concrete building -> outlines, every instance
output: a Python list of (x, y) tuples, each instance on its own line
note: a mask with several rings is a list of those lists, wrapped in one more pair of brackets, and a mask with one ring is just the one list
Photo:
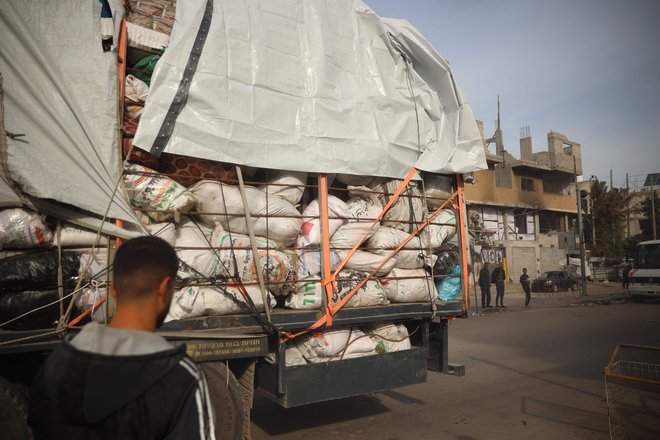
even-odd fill
[[(576, 254), (576, 230), (577, 206), (574, 178), (574, 163), (579, 177), (582, 171), (581, 146), (561, 133), (549, 132), (547, 136), (547, 150), (534, 153), (528, 127), (521, 129), (520, 148), (520, 158), (516, 157), (504, 147), (501, 129), (497, 129), (494, 136), (487, 140), (483, 135), (483, 124), (479, 122), (489, 169), (476, 172), (474, 185), (465, 185), (465, 197), (468, 208), (468, 220), (470, 233), (473, 238), (475, 271), (480, 269), (482, 263), (505, 261), (509, 280), (517, 281), (523, 267), (527, 268), (531, 278), (547, 270), (557, 270), (560, 262), (566, 261), (566, 254)], [(487, 146), (492, 143), (496, 144), (494, 155)]]

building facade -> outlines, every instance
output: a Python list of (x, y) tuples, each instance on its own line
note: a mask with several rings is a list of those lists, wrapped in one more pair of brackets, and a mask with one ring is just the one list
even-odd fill
[[(528, 128), (521, 130), (520, 147), (520, 157), (516, 158), (504, 147), (501, 130), (497, 130), (493, 138), (485, 139), (483, 135), (483, 124), (479, 123), (489, 169), (474, 173), (475, 184), (465, 186), (465, 199), (467, 203), (469, 230), (473, 240), (475, 269), (477, 273), (483, 263), (504, 263), (509, 281), (516, 281), (524, 266), (532, 278), (547, 270), (557, 270), (568, 254), (574, 254), (576, 247), (575, 237), (577, 210), (575, 176), (582, 174), (581, 146), (560, 133), (549, 131), (547, 151), (532, 152), (532, 141)], [(496, 148), (494, 153), (488, 148), (493, 142)]]

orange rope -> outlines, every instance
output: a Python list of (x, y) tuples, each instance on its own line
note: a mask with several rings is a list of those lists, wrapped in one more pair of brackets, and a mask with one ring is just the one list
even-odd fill
[(94, 310), (95, 310), (103, 304), (106, 300), (106, 296), (103, 296), (91, 307), (72, 320), (68, 323), (68, 327), (72, 327), (79, 323), (82, 319), (88, 315)]
[[(365, 278), (336, 304), (332, 308), (331, 312), (333, 316), (351, 299), (364, 284), (368, 281), (392, 258), (404, 247), (440, 213), (448, 203), (455, 207), (453, 199), (461, 194), (457, 191), (430, 215), (427, 220), (421, 223), (417, 229), (413, 232), (390, 254), (386, 258), (380, 265)], [(330, 311), (326, 311), (326, 313), (307, 329), (296, 333), (283, 332), (280, 341), (282, 343), (319, 328), (326, 324), (330, 327), (332, 320), (332, 316), (330, 316)], [(385, 212), (392, 205), (388, 203), (379, 216), (376, 222), (380, 220)], [(397, 197), (401, 194), (402, 187), (400, 186), (395, 195)], [(404, 180), (403, 186), (408, 185)], [(336, 277), (338, 271), (332, 276)], [(351, 252), (354, 253), (356, 246)], [(351, 256), (349, 255), (344, 262)], [(408, 175), (412, 178), (412, 174)]]
[[(385, 206), (379, 215), (372, 223), (370, 227), (370, 230), (378, 223), (395, 202), (411, 180), (416, 174), (417, 170), (413, 167), (394, 193), (392, 197)], [(340, 263), (333, 275), (333, 279), (336, 279), (337, 274), (342, 270), (347, 262), (354, 254), (367, 238), (365, 235), (351, 250)]]
[(461, 252), (462, 275), (463, 289), (465, 306), (469, 311), (469, 290), (468, 281), (467, 238), (466, 236), (467, 228), (463, 226), (466, 225), (466, 217), (464, 200), (463, 196), (464, 184), (461, 175), (457, 174), (456, 177), (457, 181), (458, 205), (456, 220), (457, 218), (457, 232), (459, 232)]

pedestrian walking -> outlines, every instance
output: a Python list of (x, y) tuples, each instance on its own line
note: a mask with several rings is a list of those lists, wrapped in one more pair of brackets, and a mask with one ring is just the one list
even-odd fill
[(623, 277), (622, 287), (627, 290), (629, 286), (629, 273), (632, 269), (632, 268), (627, 262), (622, 269), (622, 279)]
[(34, 380), (28, 423), (32, 426), (35, 439), (153, 439), (157, 438), (180, 439), (215, 439), (214, 421), (205, 376), (185, 353), (185, 344), (175, 348), (153, 331), (165, 320), (174, 293), (178, 262), (174, 249), (163, 240), (155, 237), (140, 237), (125, 242), (116, 252), (111, 290), (117, 301), (116, 314), (108, 326), (94, 322), (88, 324), (73, 338), (64, 340), (47, 359)]
[(504, 278), (505, 276), (502, 264), (500, 262), (491, 275), (491, 281), (496, 287), (496, 307), (506, 307), (503, 303), (504, 291)]
[(519, 280), (525, 294), (525, 307), (529, 307), (529, 305), (531, 298), (531, 292), (530, 285), (529, 276), (527, 273), (527, 269), (523, 267), (522, 272), (522, 273)]
[(488, 263), (485, 263), (479, 273), (479, 283), (481, 291), (481, 296), (482, 308), (491, 308), (491, 299), (490, 284), (491, 284), (489, 268), (488, 267)]

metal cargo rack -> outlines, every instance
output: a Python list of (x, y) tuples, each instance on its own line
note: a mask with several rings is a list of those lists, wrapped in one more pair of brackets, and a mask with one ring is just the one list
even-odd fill
[(610, 436), (612, 440), (654, 440), (660, 438), (660, 347), (654, 347), (638, 345), (618, 344), (604, 372), (609, 422)]

